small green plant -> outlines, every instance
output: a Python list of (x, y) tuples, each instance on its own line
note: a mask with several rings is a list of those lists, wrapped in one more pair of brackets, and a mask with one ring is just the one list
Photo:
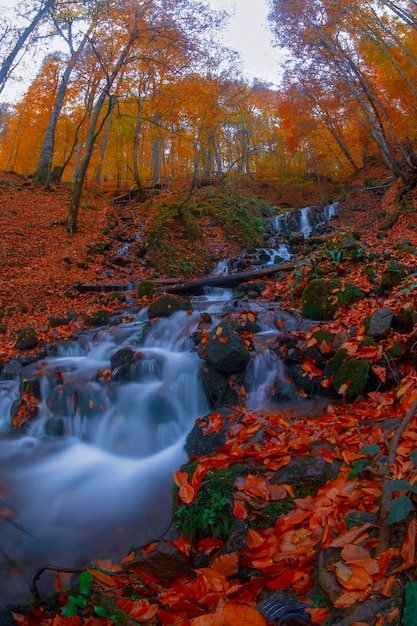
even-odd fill
[(384, 483), (383, 488), (394, 492), (407, 492), (392, 500), (390, 508), (390, 513), (388, 517), (388, 523), (392, 524), (404, 520), (411, 511), (413, 507), (413, 502), (410, 496), (412, 493), (417, 494), (417, 484), (412, 484), (408, 481), (404, 479), (400, 479), (398, 480), (391, 480)]
[(196, 498), (191, 504), (179, 506), (174, 514), (176, 525), (188, 537), (194, 541), (205, 537), (212, 537), (224, 540), (230, 535), (233, 527), (233, 517), (228, 496), (233, 487), (235, 479), (242, 473), (241, 465), (235, 465), (225, 470), (208, 472), (204, 479)]
[(401, 622), (402, 626), (414, 626), (417, 622), (417, 581), (413, 581), (405, 584), (405, 602), (402, 615), (402, 620)]
[(61, 614), (66, 617), (71, 617), (77, 615), (78, 609), (81, 608), (86, 608), (89, 599), (91, 595), (91, 586), (93, 577), (92, 574), (86, 571), (81, 574), (79, 580), (79, 594), (76, 596), (70, 594), (67, 598), (67, 603), (61, 610)]
[(359, 453), (364, 454), (369, 458), (362, 459), (358, 459), (352, 462), (352, 468), (348, 474), (348, 478), (353, 478), (359, 474), (363, 471), (370, 465), (374, 463), (377, 457), (380, 452), (380, 447), (377, 445), (370, 445), (363, 448)]

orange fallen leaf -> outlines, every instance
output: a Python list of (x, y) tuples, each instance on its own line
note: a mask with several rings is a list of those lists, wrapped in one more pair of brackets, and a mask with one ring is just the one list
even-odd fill
[(183, 503), (185, 504), (189, 504), (194, 500), (195, 494), (194, 488), (189, 484), (188, 483), (181, 486), (179, 492), (179, 496)]
[(363, 540), (369, 537), (369, 533), (365, 532), (370, 528), (371, 524), (367, 522), (360, 527), (354, 528), (347, 530), (342, 533), (332, 541), (329, 547), (338, 548), (344, 547), (347, 544), (352, 544)]
[(247, 538), (247, 545), (250, 550), (256, 549), (257, 548), (263, 544), (265, 540), (264, 539), (258, 532), (252, 529), (248, 529)]
[(249, 606), (228, 604), (224, 608), (224, 613), (225, 623), (228, 626), (267, 626), (267, 622), (257, 610)]
[(222, 574), (227, 578), (233, 576), (238, 572), (239, 568), (239, 556), (237, 552), (233, 552), (217, 557), (212, 563), (211, 567), (215, 570)]
[(373, 584), (373, 580), (369, 572), (360, 566), (339, 562), (334, 565), (336, 578), (345, 589), (352, 590), (362, 590)]

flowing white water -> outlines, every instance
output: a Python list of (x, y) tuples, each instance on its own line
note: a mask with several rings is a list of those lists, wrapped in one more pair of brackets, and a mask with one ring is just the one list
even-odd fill
[[(204, 296), (193, 298), (193, 314), (181, 312), (152, 324), (147, 331), (147, 311), (141, 311), (131, 323), (101, 329), (84, 335), (76, 342), (68, 342), (55, 350), (55, 355), (32, 367), (43, 391), (39, 414), (25, 432), (16, 432), (9, 423), (13, 404), (19, 396), (19, 380), (0, 380), (0, 505), (11, 508), (12, 518), (0, 518), (0, 603), (29, 600), (27, 580), (32, 572), (44, 562), (67, 567), (83, 567), (96, 558), (112, 558), (118, 561), (134, 546), (163, 535), (171, 520), (171, 499), (172, 471), (185, 461), (184, 442), (196, 419), (210, 411), (200, 380), (201, 360), (193, 349), (194, 345), (190, 337), (197, 330), (202, 310), (210, 314), (213, 326), (217, 324), (223, 312), (232, 306), (233, 291), (209, 288)], [(252, 379), (249, 389), (249, 403), (252, 408), (262, 407), (281, 364), (267, 346), (277, 334), (276, 318), (280, 317), (284, 328), (293, 328), (297, 325), (293, 317), (274, 308), (253, 303), (262, 331), (259, 336), (263, 347), (254, 355), (247, 376)], [(110, 359), (118, 350), (128, 347), (136, 354), (126, 380), (110, 380)], [(17, 578), (11, 578), (10, 571), (22, 569)]]

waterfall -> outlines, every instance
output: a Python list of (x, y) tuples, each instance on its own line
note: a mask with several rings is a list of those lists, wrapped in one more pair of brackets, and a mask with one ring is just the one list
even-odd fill
[[(15, 431), (10, 424), (10, 415), (19, 396), (20, 377), (0, 380), (0, 495), (12, 512), (11, 523), (3, 519), (0, 529), (5, 558), (0, 557), (0, 603), (26, 601), (25, 586), (32, 572), (43, 562), (71, 567), (84, 567), (97, 558), (119, 559), (136, 543), (150, 541), (163, 534), (170, 522), (172, 471), (185, 462), (184, 442), (196, 419), (210, 412), (200, 378), (200, 370), (203, 362), (195, 351), (191, 337), (198, 327), (201, 311), (207, 312), (213, 328), (233, 305), (232, 290), (207, 289), (205, 295), (194, 298), (192, 313), (182, 312), (149, 324), (146, 310), (140, 311), (131, 322), (86, 332), (76, 341), (68, 341), (55, 348), (54, 355), (30, 366), (30, 379), (42, 389), (38, 415), (24, 431)], [(255, 335), (256, 349), (249, 369), (248, 406), (258, 410), (267, 404), (275, 376), (282, 377), (282, 363), (270, 348), (277, 334), (277, 318), (281, 329), (295, 329), (298, 323), (290, 313), (280, 311), (276, 303), (267, 307), (251, 303), (251, 309), (257, 312), (260, 332)], [(111, 373), (110, 358), (123, 348), (133, 355), (128, 371), (118, 368)], [(20, 582), (11, 578), (9, 557), (22, 569)]]

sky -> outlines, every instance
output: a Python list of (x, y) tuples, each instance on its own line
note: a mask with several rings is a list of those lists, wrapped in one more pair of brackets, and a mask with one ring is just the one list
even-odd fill
[(267, 18), (268, 10), (267, 0), (207, 0), (209, 5), (216, 10), (225, 10), (232, 15), (229, 25), (224, 34), (223, 43), (238, 52), (241, 57), (244, 77), (249, 80), (257, 78), (265, 82), (277, 85), (280, 79), (283, 56), (278, 49), (273, 47), (272, 40), (272, 34), (268, 28)]
[[(242, 74), (246, 80), (251, 81), (256, 78), (273, 86), (279, 85), (283, 55), (272, 44), (272, 35), (268, 27), (267, 19), (268, 7), (268, 0), (205, 0), (213, 10), (224, 10), (231, 14), (228, 27), (221, 34), (221, 42), (226, 46), (238, 52), (241, 58)], [(20, 98), (25, 90), (26, 86), (23, 79), (20, 84), (10, 80), (0, 97), (0, 101), (12, 101)], [(18, 4), (19, 0), (0, 0), (0, 10), (6, 6), (10, 8)]]

